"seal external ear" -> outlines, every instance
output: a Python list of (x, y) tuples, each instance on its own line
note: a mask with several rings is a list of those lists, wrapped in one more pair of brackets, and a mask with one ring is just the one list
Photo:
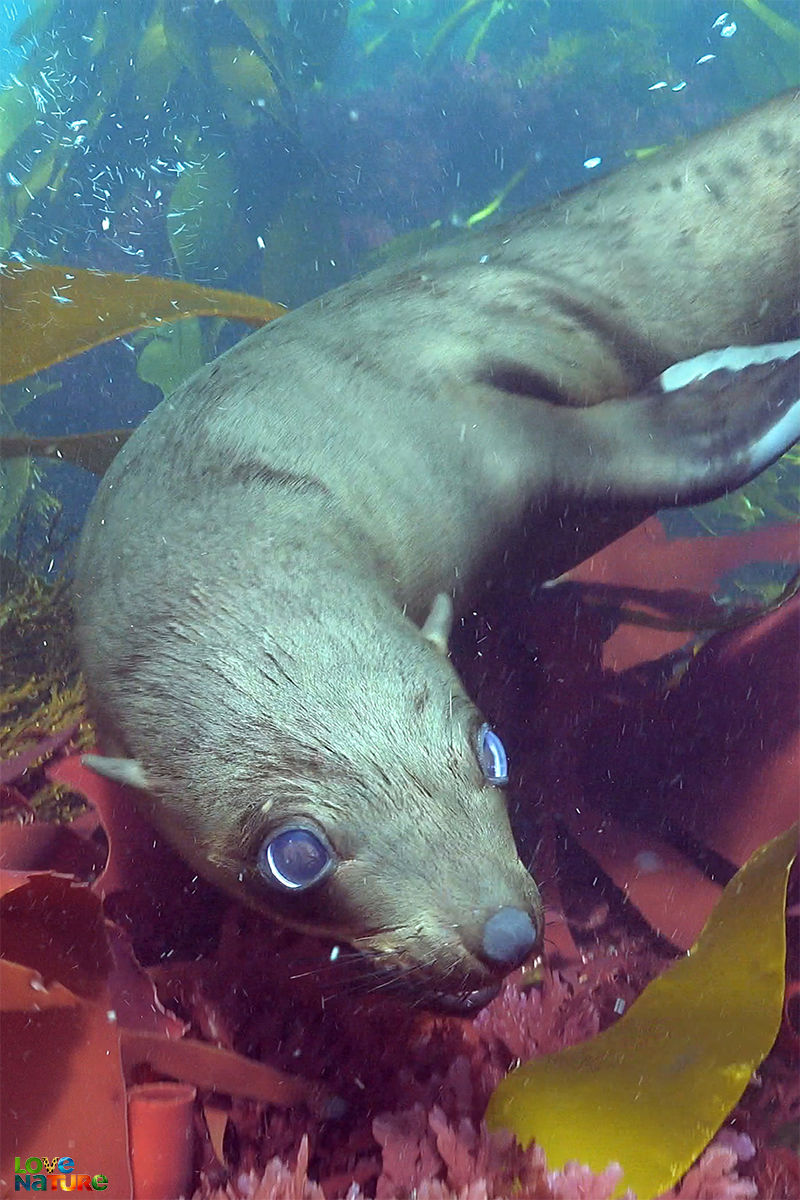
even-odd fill
[(427, 640), (441, 653), (446, 656), (450, 653), (448, 644), (453, 622), (453, 605), (451, 597), (444, 593), (438, 593), (435, 597), (429, 614), (421, 628), (421, 634)]
[(756, 347), (733, 347), (708, 353), (669, 368), (643, 393), (624, 399), (614, 399), (565, 414), (572, 436), (567, 488), (587, 498), (602, 501), (606, 496), (661, 505), (698, 503), (739, 487), (781, 456), (800, 436), (800, 344), (799, 340)]
[(148, 790), (148, 783), (141, 765), (139, 761), (134, 759), (107, 757), (91, 754), (86, 754), (81, 757), (82, 764), (96, 773), (119, 783), (142, 790)]

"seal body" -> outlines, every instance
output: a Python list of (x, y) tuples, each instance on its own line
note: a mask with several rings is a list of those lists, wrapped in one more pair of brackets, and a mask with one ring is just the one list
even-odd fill
[(120, 452), (101, 485), (83, 534), (74, 584), (79, 644), (106, 757), (93, 765), (135, 784), (155, 823), (207, 878), (294, 926), (342, 939), (369, 954), (388, 978), (425, 1003), (469, 1009), (493, 994), (500, 978), (541, 944), (542, 910), (536, 885), (517, 857), (505, 810), (503, 748), (467, 696), (446, 654), (449, 608), (473, 605), (492, 581), (511, 572), (528, 585), (567, 567), (644, 509), (699, 499), (745, 481), (797, 437), (792, 350), (731, 370), (722, 363), (674, 392), (647, 383), (673, 363), (731, 343), (771, 341), (788, 335), (798, 302), (798, 100), (787, 94), (726, 127), (536, 212), (431, 253), (401, 270), (381, 269), (287, 315), (205, 367), (153, 412)]

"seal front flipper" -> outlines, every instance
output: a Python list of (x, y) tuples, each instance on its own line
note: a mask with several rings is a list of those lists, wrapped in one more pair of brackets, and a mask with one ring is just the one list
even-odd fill
[(585, 409), (553, 410), (554, 420), (564, 423), (564, 458), (559, 471), (566, 492), (594, 501), (607, 498), (657, 506), (699, 503), (739, 487), (780, 457), (800, 436), (800, 344), (800, 340), (757, 347), (736, 347), (710, 352), (669, 368), (642, 393), (623, 399), (611, 399)]

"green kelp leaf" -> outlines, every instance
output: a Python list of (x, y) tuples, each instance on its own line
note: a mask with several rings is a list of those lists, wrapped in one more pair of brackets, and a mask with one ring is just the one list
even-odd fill
[(255, 119), (257, 110), (266, 111), (279, 119), (283, 119), (281, 98), (269, 67), (265, 61), (255, 50), (239, 45), (212, 46), (209, 50), (209, 58), (214, 76), (221, 85), (220, 102), (228, 116), (238, 124), (245, 127)]
[(530, 168), (527, 164), (516, 171), (503, 189), (498, 193), (484, 206), (469, 216), (465, 221), (466, 227), (471, 227), (492, 215), (498, 210), (512, 190), (522, 181)]
[(206, 360), (203, 338), (199, 319), (184, 321), (158, 331), (149, 343), (141, 352), (138, 359), (137, 371), (141, 379), (159, 387), (165, 397), (171, 394), (177, 386), (202, 366)]
[(57, 170), (60, 148), (56, 143), (52, 143), (50, 147), (42, 152), (33, 162), (31, 169), (22, 181), (22, 186), (16, 188), (14, 192), (14, 203), (17, 219), (21, 218), (25, 213), (30, 205), (42, 191), (46, 187), (52, 183), (53, 189), (57, 186), (53, 175)]
[(474, 63), (476, 56), (485, 37), (494, 19), (505, 10), (505, 0), (493, 0), (489, 13), (484, 17), (465, 54), (465, 62)]
[(791, 23), (780, 18), (765, 5), (746, 3), (747, 11), (741, 10), (736, 15), (741, 32), (739, 37), (731, 39), (726, 49), (726, 57), (739, 81), (738, 92), (743, 104), (756, 103), (783, 86), (795, 86), (800, 80), (800, 56), (798, 52), (798, 39)]
[(151, 16), (144, 30), (134, 56), (136, 72), (136, 87), (134, 99), (139, 110), (146, 113), (153, 111), (161, 106), (175, 81), (182, 65), (173, 52), (167, 36), (163, 13), (160, 6)]
[(305, 188), (295, 192), (283, 208), (275, 213), (268, 229), (264, 230), (264, 245), (258, 290), (285, 299), (291, 307), (301, 303), (309, 296), (321, 294), (346, 281), (345, 271), (339, 253), (340, 247), (337, 204), (333, 195), (329, 190)]
[(230, 90), (242, 100), (250, 104), (271, 101), (277, 94), (277, 88), (268, 65), (255, 51), (244, 46), (231, 44), (210, 47), (209, 52), (209, 59), (215, 74), (224, 87)]
[(660, 516), (669, 536), (696, 536), (698, 532), (720, 535), (747, 531), (769, 523), (797, 520), (800, 489), (800, 443), (786, 452), (779, 460), (741, 488), (707, 503), (683, 509), (665, 510)]
[(429, 60), (435, 56), (449, 40), (453, 38), (462, 25), (467, 21), (478, 11), (488, 6), (492, 0), (465, 0), (464, 4), (446, 18), (434, 36), (424, 57)]
[(207, 81), (208, 70), (203, 41), (204, 21), (198, 21), (196, 9), (189, 5), (169, 3), (165, 5), (162, 11), (166, 39), (170, 51), (186, 70), (202, 85)]
[(0, 93), (0, 158), (4, 158), (20, 136), (37, 118), (38, 112), (33, 94), (30, 88), (19, 82), (14, 82)]
[(761, 0), (743, 0), (744, 5), (757, 17), (776, 35), (796, 49), (800, 49), (800, 27), (776, 13)]
[(26, 382), (20, 381), (3, 387), (0, 393), (0, 436), (16, 429), (15, 423), (25, 408), (47, 395), (52, 396), (61, 389), (61, 382), (40, 377)]
[(260, 298), (152, 276), (138, 276), (15, 262), (0, 266), (0, 306), (3, 312), (3, 354), (0, 363), (0, 383), (9, 383), (140, 328), (170, 323), (194, 316), (219, 316), (260, 326), (283, 314), (285, 308)]
[(545, 1151), (551, 1170), (562, 1169), (568, 1160), (577, 1160), (597, 1172), (618, 1161), (626, 1172), (619, 1191), (630, 1187), (640, 1200), (651, 1200), (676, 1182), (699, 1155), (742, 1094), (752, 1074), (770, 1050), (780, 1024), (784, 987), (786, 881), (797, 847), (797, 825), (756, 851), (728, 884), (694, 947), (649, 985), (618, 1023), (589, 1041), (521, 1065), (500, 1083), (490, 1101), (486, 1118), (490, 1128), (509, 1127), (524, 1147), (535, 1139)]
[(272, 34), (280, 28), (280, 23), (272, 0), (267, 3), (263, 0), (228, 0), (227, 6), (245, 26), (263, 52), (267, 52)]
[(235, 209), (235, 177), (228, 153), (210, 154), (198, 146), (188, 152), (190, 161), (179, 177), (172, 191), (166, 216), (169, 241), (182, 275), (189, 277), (230, 268), (231, 255), (231, 233)]

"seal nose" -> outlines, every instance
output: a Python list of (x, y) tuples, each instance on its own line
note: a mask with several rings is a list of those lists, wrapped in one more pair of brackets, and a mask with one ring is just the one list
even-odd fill
[(490, 964), (510, 970), (520, 965), (528, 956), (537, 942), (537, 930), (529, 914), (521, 909), (505, 906), (493, 914), (485, 923), (482, 938), (482, 955)]

